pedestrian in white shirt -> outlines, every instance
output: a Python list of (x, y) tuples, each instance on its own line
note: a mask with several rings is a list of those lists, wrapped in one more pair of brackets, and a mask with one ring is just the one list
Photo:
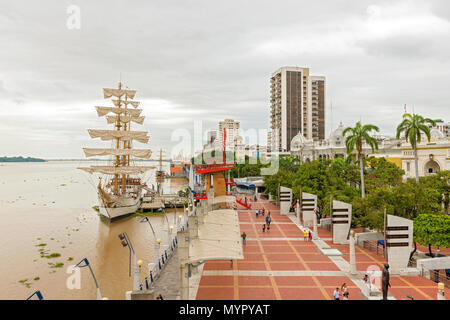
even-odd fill
[(334, 299), (336, 300), (340, 300), (340, 292), (338, 287), (337, 286), (333, 293)]

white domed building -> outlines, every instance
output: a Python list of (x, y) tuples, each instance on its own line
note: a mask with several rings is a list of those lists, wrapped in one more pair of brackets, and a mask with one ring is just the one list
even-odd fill
[[(431, 138), (429, 142), (427, 137), (422, 134), (421, 141), (417, 146), (418, 164), (418, 170), (419, 176), (426, 176), (442, 170), (450, 170), (450, 139), (443, 132), (436, 128), (431, 128), (430, 133)], [(409, 142), (403, 141), (401, 146), (402, 154), (401, 158), (402, 168), (405, 172), (405, 178), (415, 178), (415, 167), (414, 152)]]
[[(334, 159), (339, 157), (343, 158), (347, 157), (345, 142), (345, 137), (341, 135), (346, 127), (341, 122), (337, 128), (331, 133), (329, 138), (321, 141), (315, 141), (307, 139), (300, 132), (291, 140), (291, 154), (305, 162), (307, 162), (322, 158), (329, 159)], [(380, 136), (374, 136), (378, 141), (379, 145), (379, 149), (374, 155), (369, 145), (364, 144), (363, 149), (365, 155), (384, 156), (400, 166), (400, 160), (401, 150), (397, 149), (400, 147), (400, 141), (396, 139), (379, 135)]]

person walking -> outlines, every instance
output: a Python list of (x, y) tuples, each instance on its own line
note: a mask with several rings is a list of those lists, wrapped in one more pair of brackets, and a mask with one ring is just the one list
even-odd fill
[(307, 241), (307, 238), (308, 234), (306, 230), (304, 232), (304, 241)]
[(334, 299), (336, 300), (340, 300), (340, 294), (339, 289), (337, 286), (333, 293)]
[(343, 295), (344, 296), (347, 292), (348, 291), (346, 283), (343, 283), (341, 287), (341, 291)]
[(255, 210), (256, 218), (258, 217), (258, 210)]
[(269, 216), (268, 223), (269, 227), (271, 223), (271, 217)]
[(269, 225), (269, 216), (266, 216), (265, 219), (267, 225)]
[(309, 242), (310, 241), (312, 240), (312, 234), (310, 230), (308, 233)]
[(243, 243), (245, 246), (246, 242), (246, 238), (247, 236), (245, 232), (244, 231), (241, 235), (241, 236), (243, 239)]
[(262, 231), (264, 234), (265, 230), (266, 226), (267, 225), (263, 224)]

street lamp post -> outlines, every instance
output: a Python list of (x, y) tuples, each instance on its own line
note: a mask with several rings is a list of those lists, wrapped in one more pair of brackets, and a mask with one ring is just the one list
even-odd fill
[(355, 247), (355, 241), (354, 230), (350, 230), (349, 248), (350, 250), (350, 273), (353, 275), (357, 274), (356, 266)]
[(139, 279), (140, 267), (142, 264), (142, 260), (139, 260), (141, 263), (139, 267), (138, 265), (135, 252), (131, 241), (127, 233), (125, 232), (121, 234), (119, 234), (119, 238), (121, 241), (123, 247), (124, 247), (128, 246), (129, 250), (129, 275), (131, 278), (131, 255), (133, 255), (133, 286), (133, 291), (135, 291), (139, 290)]
[(39, 291), (41, 290), (38, 290), (36, 291), (25, 300), (43, 300), (43, 296), (41, 292)]
[(154, 258), (155, 264), (157, 264), (159, 260), (159, 244), (157, 240), (156, 234), (148, 217), (144, 217), (140, 222), (148, 222), (149, 225), (151, 229), (154, 239)]
[(170, 224), (167, 216), (165, 212), (163, 212), (167, 223), (167, 226), (168, 230), (167, 228), (168, 236), (168, 243), (170, 249), (171, 247), (171, 243), (172, 239), (171, 241), (170, 228)]
[(169, 230), (170, 228), (171, 242), (171, 246), (172, 250), (173, 250), (175, 246), (174, 245), (173, 241), (175, 240), (173, 239), (172, 238), (172, 234), (174, 227), (173, 225), (170, 225)]
[(98, 283), (94, 273), (87, 258), (85, 258), (79, 262), (79, 263), (75, 266), (80, 268), (84, 267), (88, 267), (94, 280), (97, 292), (97, 300), (102, 300), (102, 298), (99, 286), (98, 287)]

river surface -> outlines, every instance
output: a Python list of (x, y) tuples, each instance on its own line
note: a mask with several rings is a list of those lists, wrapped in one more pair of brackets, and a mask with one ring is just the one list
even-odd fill
[[(40, 290), (45, 299), (96, 299), (95, 285), (88, 268), (81, 268), (81, 289), (68, 289), (66, 283), (71, 274), (66, 273), (68, 266), (76, 264), (84, 258), (88, 258), (98, 282), (103, 296), (112, 299), (125, 299), (125, 291), (132, 290), (132, 277), (129, 277), (129, 250), (121, 245), (118, 235), (123, 232), (127, 232), (133, 244), (137, 258), (143, 260), (144, 264), (141, 271), (141, 284), (148, 273), (147, 264), (153, 261), (153, 256), (155, 240), (148, 224), (140, 223), (141, 217), (129, 217), (112, 223), (104, 222), (92, 208), (97, 202), (95, 177), (75, 168), (92, 164), (85, 161), (51, 161), (43, 163), (0, 163), (0, 170), (0, 299), (25, 299), (36, 290)], [(162, 245), (167, 244), (168, 228), (165, 217), (162, 215), (149, 217), (158, 237), (162, 240)], [(182, 179), (167, 179), (163, 187), (164, 193), (173, 193), (186, 188), (186, 181)], [(154, 182), (154, 169), (144, 178), (150, 187)], [(60, 254), (59, 257), (52, 258), (40, 257), (42, 248), (45, 255)], [(167, 213), (169, 223), (173, 224), (176, 214)], [(167, 171), (170, 164), (166, 162), (163, 169)], [(178, 209), (178, 216), (183, 209)]]

